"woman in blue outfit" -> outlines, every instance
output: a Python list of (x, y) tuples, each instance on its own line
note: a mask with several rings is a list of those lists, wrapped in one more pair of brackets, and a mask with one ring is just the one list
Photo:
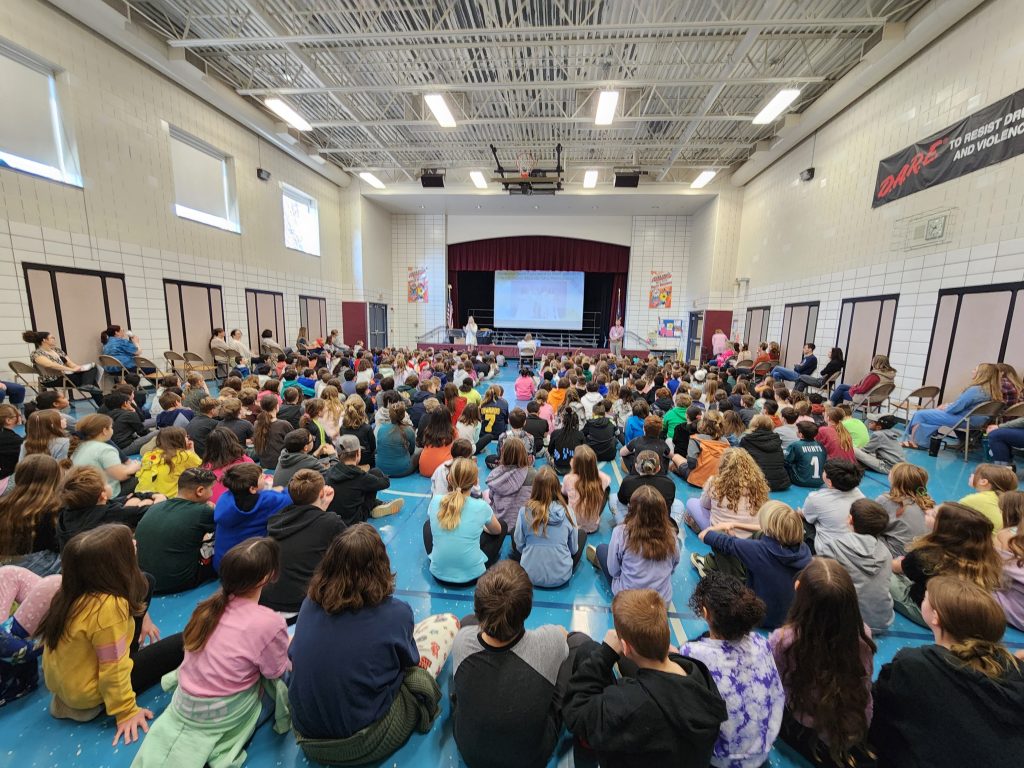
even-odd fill
[[(130, 371), (136, 371), (135, 356), (140, 353), (136, 336), (129, 337), (128, 332), (117, 325), (111, 325), (99, 335), (102, 346), (102, 354), (115, 358), (120, 362)], [(119, 374), (121, 369), (110, 367), (105, 367), (106, 372), (112, 374)]]
[(901, 445), (905, 448), (918, 448), (927, 447), (931, 436), (941, 427), (950, 427), (958, 423), (963, 416), (982, 403), (993, 400), (1002, 400), (1001, 377), (996, 365), (988, 363), (981, 363), (974, 369), (971, 385), (966, 388), (955, 401), (943, 405), (938, 408), (917, 411), (907, 424)]

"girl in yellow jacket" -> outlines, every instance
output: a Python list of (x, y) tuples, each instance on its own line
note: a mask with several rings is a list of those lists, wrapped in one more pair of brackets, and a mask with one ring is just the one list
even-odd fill
[[(98, 716), (105, 709), (116, 721), (115, 746), (123, 736), (125, 744), (136, 741), (154, 713), (137, 705), (136, 695), (157, 682), (165, 673), (177, 668), (183, 658), (181, 634), (159, 641), (159, 631), (149, 618), (146, 609), (152, 592), (152, 581), (140, 571), (130, 528), (120, 524), (106, 524), (73, 537), (62, 553), (62, 582), (36, 632), (43, 643), (43, 669), (47, 688), (53, 693), (49, 711), (54, 717), (85, 722)], [(149, 639), (146, 648), (139, 645)]]
[(183, 427), (166, 427), (157, 431), (155, 449), (142, 454), (141, 467), (136, 475), (138, 483), (134, 491), (159, 493), (169, 498), (176, 497), (178, 480), (186, 469), (201, 466), (202, 459), (194, 452), (192, 443)]

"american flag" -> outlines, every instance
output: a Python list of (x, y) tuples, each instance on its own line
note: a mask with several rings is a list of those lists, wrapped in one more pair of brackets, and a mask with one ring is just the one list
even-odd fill
[(448, 293), (446, 313), (447, 328), (452, 328), (454, 323), (453, 310), (453, 303), (452, 305), (450, 289)]

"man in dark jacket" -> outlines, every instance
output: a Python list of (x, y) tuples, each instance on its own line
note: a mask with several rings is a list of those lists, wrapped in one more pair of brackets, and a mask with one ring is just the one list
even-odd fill
[(290, 613), (298, 612), (313, 574), (333, 539), (347, 527), (342, 518), (327, 509), (334, 498), (334, 490), (325, 484), (323, 475), (316, 470), (304, 469), (295, 473), (289, 481), (288, 488), (293, 504), (279, 511), (268, 520), (267, 535), (277, 541), (280, 547), (280, 570), (277, 581), (263, 587), (260, 603), (274, 610)]
[(322, 444), (314, 453), (312, 450), (314, 443), (311, 433), (305, 429), (297, 429), (290, 432), (285, 436), (284, 447), (280, 455), (274, 474), (274, 485), (281, 487), (288, 485), (292, 476), (301, 469), (311, 469), (324, 473), (336, 464), (335, 448), (329, 443)]
[(597, 456), (598, 461), (614, 461), (617, 447), (617, 441), (615, 431), (615, 426), (606, 416), (606, 409), (603, 402), (599, 402), (594, 405), (593, 412), (593, 418), (587, 421), (583, 428), (583, 434), (587, 445), (592, 448)]
[(325, 480), (335, 494), (328, 508), (337, 514), (349, 525), (366, 521), (369, 517), (380, 518), (397, 513), (405, 504), (401, 497), (387, 503), (375, 498), (378, 491), (389, 488), (391, 482), (377, 467), (365, 471), (360, 467), (361, 447), (355, 435), (341, 435), (339, 439), (339, 462), (326, 473)]
[[(704, 768), (709, 765), (721, 723), (728, 718), (727, 708), (705, 664), (670, 652), (670, 634), (665, 603), (657, 592), (647, 589), (621, 591), (613, 600), (612, 610), (615, 629), (608, 631), (602, 644), (592, 642), (580, 647), (563, 709), (566, 727), (577, 737), (577, 754), (586, 753), (588, 747), (596, 752), (602, 768), (669, 766), (676, 768)], [(624, 675), (617, 681), (612, 670), (618, 662)], [(589, 763), (585, 756), (576, 765)]]

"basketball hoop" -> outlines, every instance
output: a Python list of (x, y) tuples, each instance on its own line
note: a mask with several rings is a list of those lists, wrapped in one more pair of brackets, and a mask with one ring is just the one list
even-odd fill
[(520, 178), (525, 179), (529, 178), (531, 172), (536, 165), (536, 158), (531, 152), (523, 150), (516, 154), (516, 164), (519, 172)]

